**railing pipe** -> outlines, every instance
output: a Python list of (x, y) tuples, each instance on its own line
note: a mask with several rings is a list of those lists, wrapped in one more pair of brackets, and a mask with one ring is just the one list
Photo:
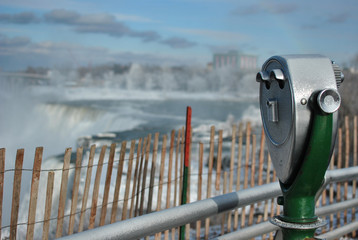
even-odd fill
[[(279, 227), (276, 226), (267, 221), (265, 222), (248, 227), (242, 229), (222, 236), (217, 237), (216, 240), (242, 240), (251, 239), (255, 237), (275, 231), (279, 230)], [(358, 205), (358, 199), (353, 199), (333, 204), (322, 207), (316, 209), (316, 214), (321, 217), (350, 208), (354, 207)], [(334, 239), (346, 234), (358, 228), (355, 224), (356, 228), (352, 228), (353, 224), (350, 228), (346, 228), (341, 231), (337, 231), (337, 233), (331, 234), (329, 239)], [(327, 238), (325, 234), (316, 237), (322, 239)], [(349, 232), (344, 232), (348, 230), (346, 229), (351, 229)], [(340, 235), (335, 235), (339, 233), (344, 233)]]
[(242, 240), (251, 239), (257, 236), (259, 236), (272, 232), (276, 231), (280, 229), (278, 226), (274, 225), (268, 221), (267, 221), (247, 227), (244, 228), (240, 230), (223, 235), (216, 238), (214, 239), (217, 240)]
[[(140, 238), (185, 224), (206, 218), (232, 209), (246, 206), (250, 204), (277, 197), (281, 194), (281, 190), (277, 181), (272, 183), (238, 191), (176, 207), (156, 212), (104, 226), (65, 237), (62, 239), (76, 239), (80, 240), (101, 239), (123, 239), (127, 240)], [(327, 171), (325, 183), (347, 181), (357, 178), (358, 174), (358, 167), (352, 167), (343, 169)]]
[(331, 214), (347, 209), (358, 206), (358, 200), (356, 197), (355, 199), (347, 200), (342, 202), (336, 203), (329, 205), (324, 206), (317, 209), (317, 211), (316, 211), (318, 216), (321, 217)]
[(320, 189), (317, 193), (315, 199), (318, 200), (318, 199), (327, 185), (333, 182), (340, 182), (349, 181), (354, 179), (358, 177), (358, 166), (354, 167), (344, 168), (340, 169), (330, 170), (327, 171), (324, 179), (324, 183), (323, 183), (321, 188)]
[(349, 181), (354, 179), (357, 178), (358, 170), (358, 166), (354, 166), (356, 167), (343, 168), (341, 169), (331, 170), (327, 171), (327, 173), (325, 177), (325, 180), (324, 185), (326, 185), (333, 182), (340, 182)]
[(332, 240), (337, 239), (340, 237), (357, 230), (358, 228), (358, 222), (352, 222), (332, 231), (326, 233), (318, 236), (317, 238), (319, 239)]
[(61, 239), (75, 239), (79, 240), (102, 239), (123, 239), (128, 240), (141, 238), (159, 232), (202, 219), (239, 207), (243, 207), (252, 203), (261, 201), (272, 198), (277, 197), (281, 192), (278, 182), (274, 182), (266, 185), (259, 186), (254, 188), (242, 190), (211, 198), (156, 212), (104, 226), (68, 236)]

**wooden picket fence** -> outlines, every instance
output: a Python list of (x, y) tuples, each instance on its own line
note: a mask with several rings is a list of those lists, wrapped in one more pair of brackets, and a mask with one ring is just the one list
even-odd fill
[[(119, 150), (116, 143), (112, 143), (109, 148), (105, 145), (97, 149), (95, 145), (85, 150), (81, 147), (77, 149), (75, 163), (71, 163), (71, 148), (66, 149), (61, 169), (42, 169), (43, 147), (36, 148), (32, 173), (32, 180), (29, 195), (27, 222), (19, 222), (20, 193), (22, 182), (22, 173), (29, 169), (23, 169), (24, 149), (18, 149), (14, 169), (5, 169), (5, 149), (0, 149), (0, 216), (2, 216), (3, 200), (4, 175), (13, 172), (14, 176), (10, 225), (2, 226), (0, 217), (1, 237), (13, 239), (26, 237), (28, 239), (40, 238), (45, 239), (52, 239), (149, 213), (155, 211), (180, 205), (180, 200), (184, 155), (184, 128), (177, 131), (172, 131), (169, 139), (164, 135), (154, 134), (154, 141), (151, 134), (138, 140), (132, 140), (128, 149), (127, 141), (121, 141)], [(260, 128), (252, 128), (250, 122), (233, 125), (231, 133), (225, 137), (222, 130), (217, 131), (211, 126), (210, 137), (207, 141), (197, 142), (193, 133), (190, 154), (189, 179), (187, 201), (191, 202), (276, 181), (276, 174), (271, 163), (271, 159), (265, 146), (265, 136)], [(281, 209), (274, 199), (266, 199), (265, 201), (209, 218), (186, 226), (186, 239), (208, 239), (267, 220), (271, 217), (280, 213)], [(339, 128), (337, 143), (329, 169), (344, 168), (357, 165), (357, 116), (350, 121), (346, 116), (344, 128)], [(317, 207), (338, 202), (356, 197), (356, 181), (330, 184), (317, 202)], [(356, 208), (327, 216), (328, 224), (321, 232), (330, 231), (356, 219)], [(178, 239), (178, 228), (164, 231), (164, 239)], [(39, 192), (41, 179), (47, 176), (43, 190)], [(54, 199), (54, 186), (59, 186), (58, 199)], [(265, 239), (273, 239), (274, 232), (261, 237)], [(43, 216), (36, 214), (40, 206), (44, 208)], [(44, 202), (39, 203), (39, 194), (44, 194)], [(162, 233), (157, 233), (154, 239), (162, 239)], [(55, 174), (61, 175), (60, 181), (55, 181)], [(38, 234), (40, 228), (43, 234)], [(20, 234), (19, 227), (23, 228)], [(71, 193), (68, 197), (69, 188)], [(354, 231), (352, 237), (356, 236)]]

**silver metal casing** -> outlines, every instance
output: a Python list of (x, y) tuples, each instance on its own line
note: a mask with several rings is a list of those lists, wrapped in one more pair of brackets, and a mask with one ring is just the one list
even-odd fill
[[(295, 177), (305, 152), (310, 133), (310, 123), (313, 116), (313, 109), (310, 100), (313, 95), (325, 89), (332, 89), (337, 90), (337, 86), (335, 76), (330, 58), (319, 55), (286, 55), (284, 56), (275, 56), (268, 59), (263, 65), (262, 70), (257, 76), (257, 81), (260, 82), (260, 103), (261, 115), (270, 154), (279, 179), (282, 183), (287, 184)], [(334, 116), (333, 142), (335, 138), (337, 118), (337, 111)]]

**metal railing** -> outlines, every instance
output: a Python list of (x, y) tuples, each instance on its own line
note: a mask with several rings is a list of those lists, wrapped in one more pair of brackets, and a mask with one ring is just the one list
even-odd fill
[[(256, 236), (262, 235), (271, 232), (279, 230), (279, 227), (272, 224), (268, 221), (262, 223), (251, 226), (216, 238), (214, 239), (219, 240), (239, 240), (250, 239)], [(358, 199), (353, 199), (342, 202), (333, 204), (316, 209), (317, 216), (322, 217), (326, 216), (330, 214), (350, 208), (358, 206)], [(327, 239), (332, 239), (332, 240), (351, 232), (357, 228), (357, 222), (353, 222), (355, 223), (348, 224), (343, 227), (337, 229), (327, 233), (317, 236), (317, 238), (324, 239), (329, 240)]]
[[(273, 183), (267, 184), (226, 194), (211, 198), (172, 208), (126, 220), (76, 234), (62, 238), (63, 239), (81, 239), (85, 240), (96, 239), (136, 239), (160, 232), (215, 215), (227, 211), (279, 196), (281, 192), (278, 181)], [(219, 237), (218, 239), (232, 239), (233, 234), (240, 235), (240, 239), (250, 238), (258, 235), (276, 230), (276, 227), (266, 222), (249, 227), (236, 232)], [(351, 167), (349, 168), (327, 171), (323, 188), (329, 183), (347, 181), (357, 179), (358, 175), (358, 167)], [(317, 210), (317, 214), (325, 215), (340, 209), (347, 209), (354, 203), (356, 207), (356, 199), (324, 207)], [(321, 235), (330, 240), (340, 230), (339, 234), (344, 235), (347, 230), (355, 229), (357, 226), (353, 224), (350, 228), (346, 226), (331, 232)], [(244, 237), (244, 232), (251, 232), (246, 234)]]

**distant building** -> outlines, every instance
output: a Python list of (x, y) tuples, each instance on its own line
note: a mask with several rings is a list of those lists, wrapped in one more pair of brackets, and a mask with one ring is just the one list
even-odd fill
[(257, 56), (251, 55), (242, 54), (237, 51), (233, 50), (226, 53), (218, 53), (214, 54), (213, 59), (213, 68), (216, 69), (224, 67), (228, 67), (230, 66), (236, 68), (240, 70), (253, 70), (257, 69)]
[(212, 71), (213, 70), (213, 66), (212, 62), (208, 62), (210, 63), (207, 63), (207, 70)]

